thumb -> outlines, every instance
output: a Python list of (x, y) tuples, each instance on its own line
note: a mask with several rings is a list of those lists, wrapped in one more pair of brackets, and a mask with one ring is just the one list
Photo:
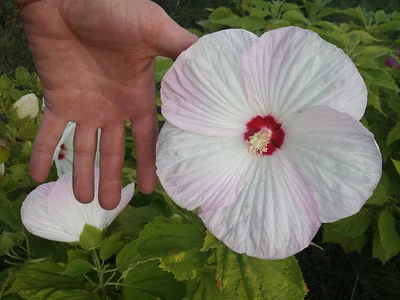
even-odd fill
[(154, 20), (153, 25), (151, 29), (152, 33), (152, 40), (151, 42), (158, 55), (169, 57), (175, 59), (185, 50), (198, 40), (198, 37), (182, 27), (173, 20), (162, 8), (155, 4), (153, 4), (159, 7), (155, 9), (154, 8), (152, 18)]

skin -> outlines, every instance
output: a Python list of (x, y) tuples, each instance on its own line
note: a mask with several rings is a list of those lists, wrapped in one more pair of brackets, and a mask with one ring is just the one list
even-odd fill
[[(153, 190), (157, 182), (155, 162), (155, 147), (158, 133), (155, 104), (154, 58), (159, 55), (175, 58), (196, 41), (196, 37), (175, 23), (159, 6), (148, 0), (41, 0), (25, 5), (21, 13), (37, 71), (45, 89), (46, 107), (41, 125), (34, 144), (30, 165), (30, 174), (35, 181), (42, 182), (47, 178), (55, 148), (68, 121), (76, 122), (77, 126), (74, 141), (74, 159), (73, 184), (75, 196), (80, 202), (87, 203), (94, 199), (94, 163), (97, 139), (97, 129), (102, 128), (100, 144), (100, 171), (99, 200), (102, 207), (106, 209), (113, 209), (118, 205), (121, 195), (121, 175), (124, 156), (124, 121), (130, 120), (135, 141), (137, 157), (137, 179), (142, 192), (148, 193)], [(16, 1), (18, 5), (26, 1)]]

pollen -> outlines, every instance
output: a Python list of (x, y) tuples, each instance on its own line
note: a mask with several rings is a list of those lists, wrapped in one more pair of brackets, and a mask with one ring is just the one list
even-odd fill
[(268, 151), (268, 145), (270, 142), (271, 134), (269, 130), (260, 130), (253, 135), (248, 138), (250, 139), (246, 142), (249, 153), (253, 155), (262, 155)]

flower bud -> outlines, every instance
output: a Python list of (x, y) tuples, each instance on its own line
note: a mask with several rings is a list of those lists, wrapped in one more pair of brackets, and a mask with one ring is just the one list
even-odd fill
[(36, 117), (39, 112), (39, 106), (38, 99), (35, 94), (31, 93), (23, 96), (17, 101), (15, 102), (13, 106), (17, 113), (18, 118), (24, 118), (28, 117), (32, 119)]

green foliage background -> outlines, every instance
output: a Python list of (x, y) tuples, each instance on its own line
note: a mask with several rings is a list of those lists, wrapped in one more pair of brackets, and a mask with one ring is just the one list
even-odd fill
[[(41, 100), (44, 93), (34, 69), (17, 11), (8, 0), (0, 5), (0, 74), (5, 73), (0, 78), (0, 163), (5, 162), (6, 172), (0, 180), (0, 294), (2, 299), (281, 299), (303, 299), (309, 289), (306, 299), (400, 299), (400, 118), (400, 101), (399, 97), (400, 69), (385, 66), (385, 57), (391, 57), (400, 62), (397, 50), (400, 46), (400, 2), (396, 0), (374, 1), (362, 0), (268, 1), (254, 0), (182, 1), (177, 5), (170, 5), (171, 15), (182, 25), (199, 35), (227, 28), (244, 28), (259, 34), (271, 29), (292, 25), (314, 30), (325, 39), (341, 48), (352, 58), (366, 82), (369, 92), (368, 107), (362, 122), (373, 132), (381, 150), (384, 162), (384, 171), (382, 179), (372, 197), (358, 214), (338, 222), (324, 225), (314, 240), (315, 244), (294, 257), (277, 261), (263, 261), (234, 253), (208, 233), (199, 219), (193, 214), (177, 207), (160, 187), (152, 194), (146, 196), (137, 191), (132, 202), (107, 231), (102, 233), (89, 226), (85, 228), (79, 244), (71, 245), (43, 240), (33, 236), (24, 230), (20, 220), (19, 210), (24, 197), (37, 185), (29, 179), (27, 167), (33, 141), (41, 116), (33, 120), (17, 118), (11, 105), (23, 95), (34, 92)], [(124, 174), (124, 183), (135, 181), (135, 160), (134, 141), (127, 135)], [(156, 65), (156, 80), (158, 84), (173, 62), (167, 58), (158, 58)], [(49, 177), (49, 181), (57, 178), (54, 168)]]

